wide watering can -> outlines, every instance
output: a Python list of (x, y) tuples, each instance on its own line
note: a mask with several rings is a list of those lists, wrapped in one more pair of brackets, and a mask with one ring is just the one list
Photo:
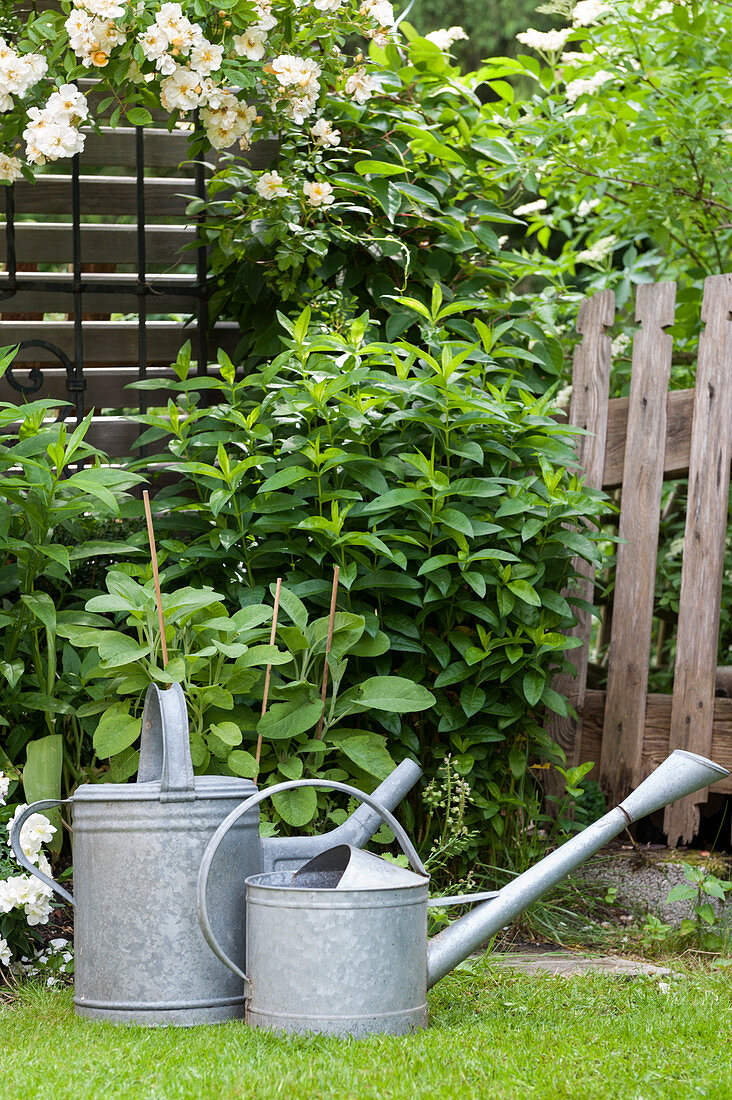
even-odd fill
[[(229, 776), (193, 776), (184, 693), (178, 684), (164, 691), (153, 685), (148, 689), (143, 716), (138, 781), (129, 784), (103, 783), (80, 785), (71, 798), (75, 898), (28, 861), (19, 844), (23, 822), (33, 813), (63, 803), (49, 799), (31, 804), (15, 822), (11, 842), (16, 860), (75, 906), (75, 1006), (78, 1014), (107, 1020), (155, 1025), (214, 1023), (243, 1016), (245, 1000), (240, 981), (208, 950), (196, 914), (196, 878), (205, 849), (221, 820), (258, 790), (252, 781)], [(215, 907), (214, 928), (234, 960), (244, 965), (246, 878), (265, 871), (294, 870), (332, 843), (364, 844), (380, 825), (381, 815), (362, 805), (342, 826), (321, 837), (260, 838), (258, 808), (242, 815), (224, 841), (211, 871), (211, 894)], [(418, 765), (405, 760), (378, 789), (378, 796), (387, 806), (395, 806), (421, 775)]]
[[(251, 797), (229, 815), (209, 841), (198, 877), (198, 902), (200, 925), (212, 950), (244, 984), (247, 1023), (285, 1033), (313, 1032), (357, 1036), (379, 1033), (406, 1034), (427, 1025), (427, 990), (548, 890), (639, 818), (727, 776), (727, 770), (696, 754), (678, 749), (618, 806), (431, 939), (427, 940), (428, 876), (412, 844), (391, 813), (374, 798), (344, 784), (309, 779), (283, 783)], [(217, 911), (208, 878), (217, 852), (239, 820), (266, 796), (299, 786), (329, 787), (353, 795), (377, 810), (392, 829), (413, 870), (408, 870), (342, 843), (317, 855), (296, 872), (262, 872), (247, 878), (247, 944), (245, 969), (225, 950), (208, 915)], [(481, 894), (433, 900), (432, 905), (478, 900)]]

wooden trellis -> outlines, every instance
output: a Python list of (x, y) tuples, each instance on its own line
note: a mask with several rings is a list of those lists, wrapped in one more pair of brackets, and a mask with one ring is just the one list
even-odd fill
[[(573, 764), (586, 760), (599, 761), (599, 780), (613, 803), (620, 799), (675, 747), (699, 752), (732, 769), (732, 699), (715, 697), (719, 617), (727, 524), (732, 436), (732, 274), (707, 278), (701, 311), (705, 329), (700, 341), (695, 389), (668, 392), (673, 340), (664, 330), (674, 321), (676, 287), (673, 282), (639, 286), (635, 317), (641, 326), (634, 340), (629, 398), (609, 399), (611, 340), (607, 330), (614, 320), (614, 294), (607, 290), (582, 303), (577, 326), (584, 339), (575, 353), (570, 422), (589, 432), (579, 440), (579, 463), (589, 487), (621, 490), (621, 509), (606, 692), (586, 690), (591, 619), (583, 613), (576, 630), (584, 645), (570, 653), (578, 677), (562, 676), (554, 686), (571, 697), (580, 721), (556, 720), (551, 723), (553, 734)], [(647, 693), (650, 658), (662, 480), (689, 476), (689, 484), (672, 696)], [(690, 842), (698, 830), (702, 793), (667, 808), (663, 826), (671, 845)], [(592, 599), (593, 574), (582, 562), (584, 577), (579, 595)], [(714, 787), (717, 791), (732, 792), (732, 778)]]

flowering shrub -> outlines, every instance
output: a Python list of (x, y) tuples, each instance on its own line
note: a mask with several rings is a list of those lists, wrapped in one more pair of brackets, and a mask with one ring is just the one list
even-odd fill
[[(19, 805), (7, 823), (5, 840), (0, 833), (0, 965), (8, 966), (14, 958), (32, 953), (30, 945), (35, 927), (48, 923), (52, 908), (52, 890), (31, 874), (17, 874), (18, 867), (10, 849), (10, 835), (15, 821), (26, 806)], [(51, 875), (51, 868), (41, 845), (51, 841), (56, 830), (45, 815), (36, 812), (25, 822), (21, 831), (21, 845), (26, 856), (45, 874)], [(9, 777), (0, 771), (0, 806), (4, 806), (11, 781)]]
[[(306, 123), (315, 133), (315, 141), (329, 141), (328, 120), (317, 116), (326, 90), (362, 107), (378, 89), (369, 63), (359, 51), (352, 57), (343, 52), (345, 37), (355, 35), (385, 46), (393, 33), (394, 14), (389, 0), (313, 0), (305, 4), (259, 0), (234, 5), (225, 0), (217, 11), (192, 0), (185, 4), (144, 0), (134, 5), (113, 0), (64, 0), (61, 11), (46, 11), (31, 17), (13, 45), (0, 41), (1, 178), (9, 182), (32, 173), (32, 166), (72, 156), (84, 148), (85, 131), (96, 124), (88, 100), (72, 83), (82, 77), (98, 77), (111, 94), (97, 105), (98, 114), (114, 106), (111, 121), (143, 126), (151, 120), (150, 109), (162, 109), (171, 114), (171, 124), (198, 109), (206, 137), (214, 148), (247, 147), (255, 136), (288, 127), (298, 133)], [(300, 197), (305, 205), (321, 206), (321, 197), (303, 192)]]

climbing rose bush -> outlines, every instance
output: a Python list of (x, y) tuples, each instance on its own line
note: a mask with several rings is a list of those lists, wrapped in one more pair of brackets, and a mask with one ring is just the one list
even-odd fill
[[(62, 11), (44, 11), (17, 28), (13, 43), (0, 39), (0, 179), (10, 184), (23, 175), (31, 178), (35, 167), (82, 152), (87, 134), (105, 112), (111, 112), (111, 124), (145, 125), (152, 121), (151, 109), (168, 112), (171, 125), (192, 129), (193, 112), (198, 112), (207, 140), (215, 149), (247, 148), (256, 137), (276, 132), (284, 141), (289, 136), (322, 145), (337, 145), (341, 139), (321, 110), (327, 94), (335, 94), (361, 107), (379, 90), (378, 79), (363, 52), (369, 40), (382, 48), (395, 38), (393, 8), (388, 0), (250, 0), (234, 5), (224, 0), (219, 10), (194, 0), (187, 3), (102, 0), (62, 0)], [(332, 202), (328, 181), (313, 181), (301, 197), (308, 207), (326, 207)], [(109, 95), (95, 96), (94, 107), (74, 81), (97, 77)], [(282, 184), (270, 172), (258, 193), (273, 200), (283, 194)]]

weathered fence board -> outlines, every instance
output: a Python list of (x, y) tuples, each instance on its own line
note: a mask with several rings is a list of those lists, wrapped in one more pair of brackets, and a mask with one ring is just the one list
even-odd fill
[[(671, 338), (662, 331), (674, 321), (674, 284), (640, 287), (636, 317), (642, 326), (634, 344), (630, 397), (589, 405), (589, 413), (581, 406), (587, 389), (585, 360), (576, 360), (573, 386), (578, 389), (579, 408), (573, 401), (569, 419), (604, 441), (599, 480), (597, 450), (582, 460), (590, 487), (621, 488), (621, 508), (607, 692), (586, 691), (588, 647), (573, 651), (578, 657), (578, 680), (558, 683), (578, 708), (580, 722), (563, 724), (555, 734), (572, 764), (581, 759), (600, 761), (599, 780), (613, 802), (618, 800), (672, 749), (678, 747), (711, 756), (732, 767), (732, 699), (715, 699), (720, 602), (727, 526), (732, 436), (732, 275), (710, 277), (705, 282), (702, 319), (706, 327), (700, 342), (695, 390), (667, 393), (672, 353)], [(662, 479), (688, 475), (689, 485), (676, 648), (673, 697), (647, 694)], [(665, 810), (665, 828), (670, 844), (691, 841), (699, 825), (699, 804), (706, 796), (698, 794)], [(596, 364), (595, 392), (606, 395), (609, 358)], [(592, 594), (586, 574), (580, 595)], [(731, 779), (714, 789), (732, 792)], [(585, 641), (587, 628), (581, 621), (577, 632)]]
[(638, 291), (635, 319), (642, 325), (634, 340), (620, 522), (616, 568), (615, 595), (609, 657), (607, 696), (600, 772), (603, 785), (613, 805), (640, 782), (646, 700), (653, 620), (653, 607), (666, 430), (666, 396), (671, 373), (672, 339), (662, 331), (674, 321), (676, 287), (675, 283), (643, 284)]
[[(138, 344), (138, 326), (136, 321), (89, 321), (84, 323), (84, 332), (88, 347), (88, 356), (84, 362), (91, 367), (108, 364), (117, 367), (114, 371), (106, 370), (107, 383), (115, 399), (118, 394), (118, 379), (137, 374), (136, 359)], [(69, 321), (44, 321), (41, 329), (38, 321), (0, 321), (0, 346), (7, 346), (41, 336), (57, 346), (71, 358), (74, 350), (74, 323)], [(176, 321), (148, 321), (147, 326), (148, 364), (166, 366), (175, 360), (182, 344), (193, 335)], [(218, 323), (212, 331), (212, 343), (232, 355), (240, 336), (238, 325), (233, 323)], [(16, 363), (53, 363), (56, 368), (59, 360), (50, 352), (40, 347), (26, 347), (19, 350)], [(0, 379), (0, 392), (3, 400), (13, 400), (12, 390)], [(61, 377), (63, 371), (44, 368), (44, 377), (50, 380)], [(108, 407), (117, 407), (120, 401), (111, 400)], [(16, 369), (15, 374), (22, 376), (23, 372)]]
[[(573, 386), (569, 417), (571, 423), (586, 430), (588, 434), (578, 437), (578, 465), (583, 472), (586, 486), (600, 489), (602, 482), (606, 439), (608, 400), (611, 359), (611, 341), (606, 329), (614, 322), (615, 304), (613, 291), (604, 291), (581, 303), (576, 328), (584, 338), (574, 353)], [(566, 672), (556, 677), (553, 686), (556, 691), (570, 697), (574, 706), (581, 712), (586, 684), (588, 649), (592, 621), (585, 610), (577, 609), (577, 624), (572, 634), (582, 640), (582, 646), (570, 652), (570, 658), (577, 668), (576, 679)], [(546, 725), (552, 737), (563, 748), (570, 766), (578, 764), (579, 740), (577, 725), (573, 720), (554, 715)], [(572, 593), (591, 602), (594, 584), (594, 569), (582, 559), (574, 559), (573, 566), (584, 577)]]
[[(80, 180), (81, 215), (94, 215), (115, 218), (137, 214), (137, 182), (134, 177), (91, 175), (81, 175)], [(35, 184), (22, 179), (15, 186), (16, 209), (24, 214), (55, 215), (68, 214), (71, 204), (71, 174), (46, 175), (38, 174)], [(195, 182), (192, 177), (176, 178), (150, 176), (145, 178), (145, 216), (179, 221), (185, 221), (187, 207), (195, 198)]]
[[(70, 222), (21, 222), (16, 225), (15, 231), (18, 253), (26, 263), (69, 264), (72, 253), (72, 227)], [(86, 265), (104, 263), (118, 265), (137, 265), (137, 249), (136, 226), (86, 223), (81, 225), (80, 236), (82, 256)], [(192, 249), (180, 252), (184, 246), (193, 242), (196, 237), (195, 227), (179, 225), (150, 225), (146, 233), (146, 258), (148, 265), (166, 265), (195, 264), (196, 252)], [(0, 233), (0, 262), (5, 264), (7, 260), (5, 233)]]
[[(679, 608), (670, 745), (708, 755), (711, 749), (720, 606), (724, 560), (732, 444), (732, 275), (720, 275), (706, 279), (701, 317), (706, 327), (700, 339), (689, 467), (689, 487)], [(702, 793), (673, 804), (665, 812), (665, 828), (670, 844), (691, 842), (700, 819), (696, 803), (705, 799)]]

